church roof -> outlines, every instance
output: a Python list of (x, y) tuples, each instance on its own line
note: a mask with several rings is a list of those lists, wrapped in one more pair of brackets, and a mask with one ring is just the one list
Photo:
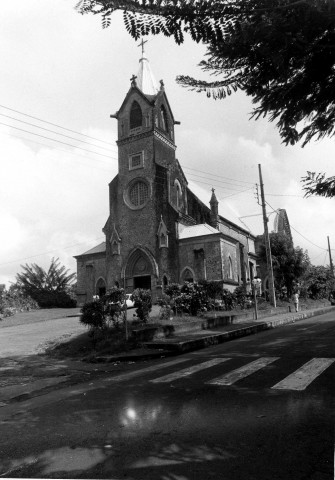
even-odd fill
[(143, 94), (150, 96), (155, 96), (159, 92), (159, 88), (155, 78), (153, 74), (148, 60), (143, 51), (142, 53), (142, 57), (139, 61), (140, 65), (136, 80), (136, 84)]
[(98, 245), (87, 251), (77, 256), (90, 255), (100, 253), (104, 253), (106, 250), (106, 242), (103, 242)]
[(178, 225), (179, 233), (179, 239), (185, 239), (194, 237), (198, 237), (206, 235), (211, 235), (220, 233), (218, 230), (205, 223), (204, 224), (200, 224), (189, 226), (185, 226), (181, 224)]

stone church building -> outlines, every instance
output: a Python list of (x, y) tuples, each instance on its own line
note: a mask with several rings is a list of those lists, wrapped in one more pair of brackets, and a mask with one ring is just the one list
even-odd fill
[(247, 231), (218, 214), (218, 202), (213, 188), (209, 195), (209, 206), (205, 206), (189, 188), (187, 179), (176, 157), (175, 125), (180, 123), (175, 120), (162, 80), (157, 85), (146, 56), (142, 53), (138, 75), (132, 77), (130, 87), (120, 108), (112, 117), (118, 122), (118, 173), (109, 185), (109, 216), (103, 230), (106, 241), (75, 257), (77, 261), (77, 291), (78, 305), (82, 305), (96, 294), (100, 295), (116, 284), (130, 293), (137, 288), (151, 289), (153, 300), (160, 296), (169, 283), (188, 281), (215, 280), (224, 282), (224, 288), (234, 290), (237, 286), (248, 283), (256, 274), (255, 237)]

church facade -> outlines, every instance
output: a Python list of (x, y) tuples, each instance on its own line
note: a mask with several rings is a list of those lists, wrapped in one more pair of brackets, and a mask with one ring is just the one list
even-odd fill
[(109, 185), (109, 216), (103, 229), (105, 241), (77, 257), (77, 293), (78, 305), (82, 305), (96, 295), (101, 295), (114, 285), (118, 285), (130, 293), (137, 288), (151, 289), (153, 300), (161, 296), (167, 284), (187, 281), (212, 280), (224, 282), (224, 288), (231, 290), (242, 284), (248, 285), (256, 273), (255, 237), (251, 233), (219, 215), (217, 199), (213, 188), (208, 207), (189, 189), (187, 179), (176, 157), (175, 125), (180, 123), (175, 120), (162, 81), (157, 85), (148, 61), (143, 52), (137, 77), (132, 76), (130, 88), (119, 110), (111, 117), (116, 119), (118, 127), (118, 173)]

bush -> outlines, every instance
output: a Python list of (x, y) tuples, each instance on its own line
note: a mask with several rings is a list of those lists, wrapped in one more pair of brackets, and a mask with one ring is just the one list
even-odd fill
[(152, 302), (151, 291), (142, 289), (136, 289), (133, 293), (131, 297), (132, 301), (134, 301), (134, 305), (136, 309), (136, 313), (138, 317), (141, 321), (145, 323), (149, 319), (149, 314), (152, 308)]
[(117, 330), (121, 321), (125, 297), (124, 290), (113, 286), (102, 298), (96, 297), (95, 301), (85, 303), (81, 309), (81, 313), (80, 322), (87, 326), (91, 329), (91, 333), (94, 339), (97, 333), (105, 331), (106, 333), (112, 327)]
[(3, 318), (11, 316), (18, 312), (27, 311), (34, 309), (39, 309), (38, 305), (35, 300), (30, 297), (26, 295), (18, 289), (11, 286), (8, 291), (5, 290), (0, 293), (0, 316)]
[(64, 291), (59, 292), (53, 291), (49, 291), (45, 290), (43, 291), (39, 291), (34, 293), (34, 299), (38, 304), (40, 308), (72, 308), (76, 307), (76, 300), (69, 295), (69, 294)]
[(94, 301), (85, 303), (81, 309), (81, 313), (80, 322), (85, 325), (95, 330), (101, 330), (106, 328), (106, 317), (105, 312), (104, 305), (102, 301)]

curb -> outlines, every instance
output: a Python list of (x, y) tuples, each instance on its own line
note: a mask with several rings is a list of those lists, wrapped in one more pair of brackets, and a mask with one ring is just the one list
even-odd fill
[[(154, 351), (141, 354), (97, 357), (90, 361), (96, 363), (105, 363), (121, 361), (132, 361), (150, 359), (185, 353), (191, 351), (204, 348), (221, 343), (254, 334), (301, 320), (307, 318), (324, 314), (334, 310), (333, 305), (315, 310), (306, 311), (301, 313), (296, 313), (284, 318), (260, 322), (246, 327), (238, 328), (230, 331), (206, 334), (198, 338), (193, 338), (182, 341), (171, 342), (167, 343), (162, 341), (149, 342), (143, 343), (144, 346)], [(159, 350), (154, 353), (158, 348)]]

